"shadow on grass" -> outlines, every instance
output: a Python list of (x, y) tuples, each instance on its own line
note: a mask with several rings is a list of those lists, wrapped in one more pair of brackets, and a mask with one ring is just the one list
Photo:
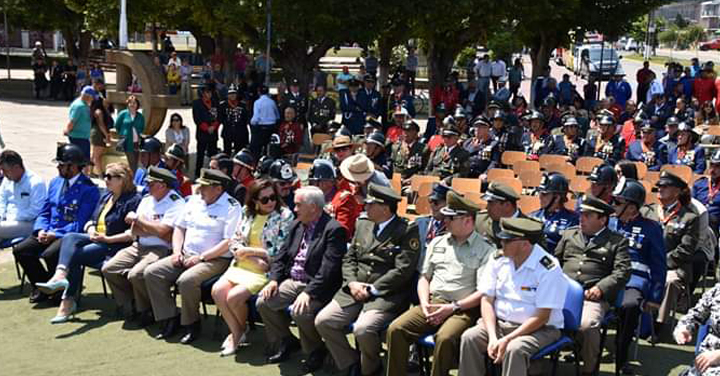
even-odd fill
[(26, 298), (29, 289), (26, 285), (26, 287), (21, 294), (20, 289), (20, 285), (18, 285), (6, 288), (7, 287), (0, 287), (0, 301), (13, 301), (22, 299)]

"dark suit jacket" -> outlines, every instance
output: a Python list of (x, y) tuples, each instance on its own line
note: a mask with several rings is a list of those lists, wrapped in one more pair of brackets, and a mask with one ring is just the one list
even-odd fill
[[(347, 237), (345, 228), (324, 212), (317, 223), (306, 257), (305, 270), (309, 280), (305, 291), (313, 298), (325, 303), (330, 301), (342, 284), (342, 261), (347, 249)], [(280, 283), (284, 280), (290, 278), (290, 272), (299, 249), (306, 226), (296, 219), (289, 229), (289, 233), (283, 246), (272, 262), (270, 273), (270, 279)]]

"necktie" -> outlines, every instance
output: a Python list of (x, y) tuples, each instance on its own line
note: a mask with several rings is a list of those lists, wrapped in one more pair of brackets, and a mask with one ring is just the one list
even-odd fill
[(65, 194), (69, 187), (69, 181), (68, 179), (64, 179), (64, 180), (63, 186), (61, 192), (61, 196)]

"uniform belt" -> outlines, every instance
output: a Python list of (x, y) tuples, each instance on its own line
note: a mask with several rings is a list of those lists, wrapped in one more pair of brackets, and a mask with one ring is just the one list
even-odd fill
[(631, 268), (634, 270), (647, 273), (650, 274), (651, 271), (649, 267), (645, 264), (639, 262), (633, 261), (631, 263)]

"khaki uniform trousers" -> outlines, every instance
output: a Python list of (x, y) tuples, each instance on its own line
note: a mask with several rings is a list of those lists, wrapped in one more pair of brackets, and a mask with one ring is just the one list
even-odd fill
[(609, 304), (603, 300), (596, 302), (594, 301), (584, 300), (581, 322), (579, 330), (579, 334), (581, 339), (581, 354), (583, 361), (583, 365), (581, 369), (582, 373), (590, 373), (594, 371), (598, 359), (598, 355), (600, 351), (600, 325), (605, 315), (609, 308)]
[(347, 339), (347, 327), (353, 323), (353, 331), (356, 345), (360, 352), (361, 369), (367, 374), (379, 370), (382, 365), (380, 354), (382, 347), (382, 339), (380, 334), (397, 314), (378, 310), (362, 311), (363, 303), (357, 303), (346, 307), (342, 307), (334, 300), (319, 312), (315, 319), (315, 327), (325, 341), (326, 345), (334, 359), (336, 366), (342, 371), (358, 361), (358, 354), (350, 345)]
[(127, 309), (131, 308), (132, 301), (135, 300), (135, 307), (138, 312), (143, 312), (151, 308), (151, 304), (148, 295), (144, 278), (144, 272), (147, 266), (168, 255), (170, 251), (167, 247), (162, 246), (148, 247), (140, 246), (137, 242), (132, 245), (121, 250), (103, 265), (102, 272), (106, 279), (112, 291), (117, 304)]
[(200, 320), (199, 307), (201, 299), (201, 283), (225, 271), (230, 263), (230, 259), (220, 258), (198, 263), (190, 268), (176, 267), (172, 264), (172, 256), (168, 256), (148, 266), (144, 274), (148, 293), (156, 321), (168, 319), (177, 315), (176, 301), (172, 294), (172, 287), (177, 282), (179, 292), (181, 296), (181, 325), (187, 326)]
[(668, 270), (667, 272), (664, 296), (658, 312), (657, 322), (661, 323), (665, 323), (670, 316), (670, 311), (676, 309), (679, 296), (685, 287), (686, 281), (681, 278), (676, 270)]
[[(530, 358), (540, 349), (559, 339), (561, 334), (558, 329), (547, 325), (530, 334), (518, 337), (508, 343), (502, 362), (502, 376), (508, 376), (527, 375), (530, 363)], [(489, 337), (483, 321), (479, 320), (476, 326), (464, 332), (461, 339), (459, 372), (457, 376), (483, 376), (487, 374), (485, 362)], [(499, 338), (506, 336), (521, 325), (497, 319), (496, 332)]]
[[(443, 376), (448, 375), (449, 370), (455, 367), (457, 361), (460, 338), (463, 332), (474, 324), (480, 315), (477, 307), (467, 311), (462, 311), (448, 317), (444, 323), (438, 328), (428, 324), (420, 306), (414, 306), (392, 322), (387, 333), (388, 361), (387, 375), (398, 376), (407, 375), (407, 365), (409, 354), (409, 346), (417, 341), (421, 337), (430, 333), (436, 329), (431, 376)], [(433, 303), (450, 303), (433, 299)]]
[(314, 324), (316, 314), (324, 305), (315, 299), (311, 299), (308, 312), (297, 315), (293, 314), (288, 315), (286, 309), (293, 304), (295, 300), (305, 289), (306, 283), (289, 279), (280, 282), (276, 294), (266, 300), (259, 296), (256, 302), (257, 309), (263, 321), (267, 338), (270, 344), (277, 344), (281, 341), (291, 337), (290, 325), (291, 317), (295, 322), (300, 334), (300, 340), (303, 351), (308, 354), (320, 348), (323, 344), (320, 334), (317, 331)]

